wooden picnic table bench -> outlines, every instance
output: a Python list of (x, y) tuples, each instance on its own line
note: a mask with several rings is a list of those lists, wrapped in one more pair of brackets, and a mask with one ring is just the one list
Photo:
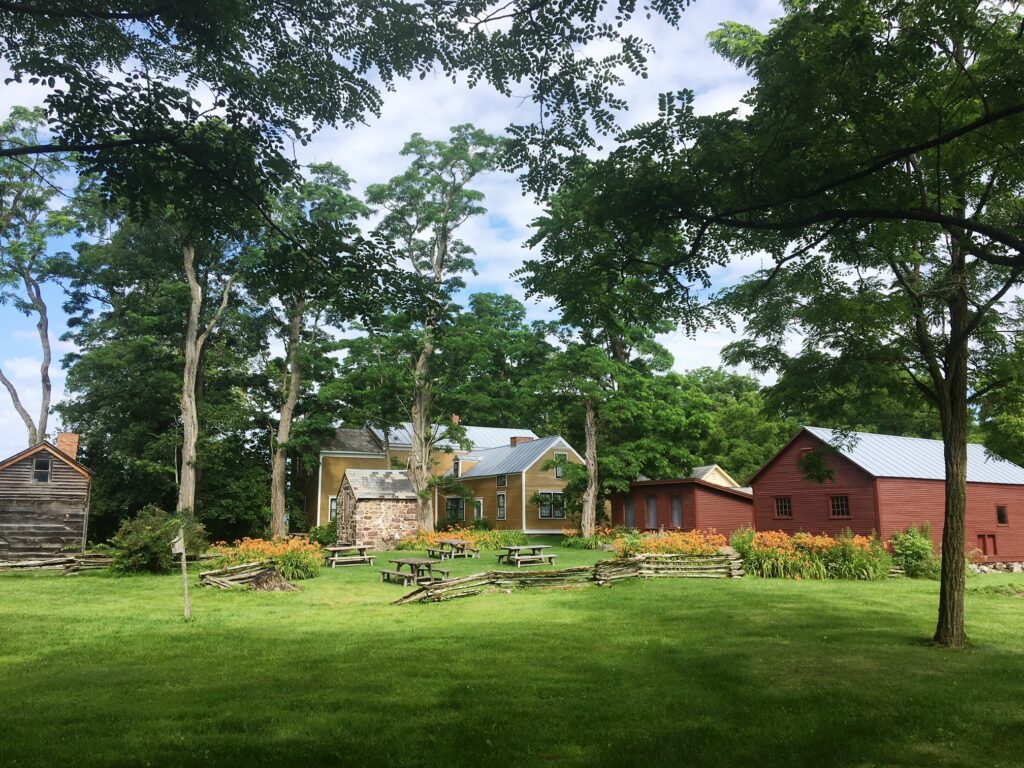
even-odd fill
[(438, 542), (439, 548), (427, 550), (429, 553), (442, 559), (467, 558), (480, 557), (480, 549), (470, 546), (471, 542), (461, 539), (445, 539)]
[[(391, 570), (380, 570), (382, 583), (388, 581), (401, 581), (404, 586), (438, 581), (448, 577), (451, 570), (433, 567), (440, 562), (439, 560), (422, 558), (398, 558), (388, 560), (396, 566)], [(408, 566), (408, 570), (403, 570), (404, 566)]]
[(512, 545), (503, 547), (506, 551), (497, 555), (498, 562), (520, 567), (531, 565), (553, 565), (557, 554), (545, 554), (542, 550), (551, 549), (551, 545), (534, 545)]
[(327, 562), (332, 568), (339, 566), (366, 564), (372, 565), (374, 561), (374, 557), (367, 554), (368, 546), (362, 545), (337, 545), (325, 547)]

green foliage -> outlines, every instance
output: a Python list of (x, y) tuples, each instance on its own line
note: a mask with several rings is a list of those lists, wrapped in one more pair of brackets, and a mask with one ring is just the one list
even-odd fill
[(427, 532), (421, 531), (415, 535), (402, 540), (396, 545), (396, 549), (422, 551), (428, 548), (437, 548), (439, 540), (451, 538), (459, 538), (469, 541), (473, 547), (490, 551), (497, 550), (507, 546), (524, 545), (529, 543), (528, 537), (520, 531), (514, 530), (489, 530), (460, 526), (449, 526), (442, 530)]
[(833, 537), (798, 533), (791, 536), (779, 531), (756, 532), (748, 528), (735, 531), (731, 538), (730, 544), (742, 558), (746, 572), (765, 578), (814, 579), (843, 579), (876, 581), (887, 578), (894, 561), (877, 536), (867, 537), (855, 535), (849, 529)]
[(186, 550), (192, 554), (204, 552), (207, 546), (206, 533), (203, 525), (190, 516), (176, 516), (150, 504), (141, 509), (136, 516), (123, 522), (111, 542), (114, 548), (111, 567), (114, 572), (124, 574), (141, 572), (160, 573), (168, 572), (175, 566), (177, 557), (171, 553), (171, 542), (178, 534), (180, 529), (184, 528)]
[(334, 546), (338, 541), (337, 521), (332, 521), (326, 524), (314, 527), (310, 530), (309, 535), (310, 541), (324, 547), (329, 546)]
[(894, 532), (890, 539), (890, 545), (894, 565), (902, 569), (908, 577), (932, 579), (938, 578), (940, 571), (940, 561), (935, 555), (930, 523), (924, 523), (918, 526), (912, 526), (905, 531)]
[(214, 548), (218, 561), (218, 567), (225, 567), (252, 562), (262, 562), (275, 565), (284, 577), (289, 580), (309, 579), (318, 576), (324, 561), (324, 553), (319, 544), (297, 538), (268, 540), (246, 537), (230, 545), (219, 544)]

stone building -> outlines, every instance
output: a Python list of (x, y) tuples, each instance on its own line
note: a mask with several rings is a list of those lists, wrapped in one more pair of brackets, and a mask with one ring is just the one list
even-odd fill
[(391, 549), (400, 539), (413, 534), (417, 531), (417, 496), (405, 470), (366, 469), (350, 469), (345, 470), (337, 496), (339, 500), (337, 517), (338, 543), (366, 546), (376, 550)]

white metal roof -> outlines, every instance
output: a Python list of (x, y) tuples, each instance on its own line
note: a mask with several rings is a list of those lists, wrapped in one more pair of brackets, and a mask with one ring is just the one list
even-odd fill
[(476, 451), (465, 457), (466, 461), (477, 461), (477, 463), (462, 473), (461, 478), (486, 477), (496, 475), (517, 474), (523, 472), (534, 464), (548, 451), (554, 448), (561, 447), (571, 450), (569, 445), (559, 435), (526, 441), (515, 446), (508, 445), (481, 451)]
[[(466, 437), (474, 450), (497, 448), (510, 445), (512, 437), (519, 437), (538, 438), (532, 430), (526, 429), (514, 429), (494, 427), (484, 427), (463, 425)], [(391, 448), (412, 446), (412, 422), (403, 422), (390, 431), (390, 441)], [(436, 446), (442, 448), (449, 448), (457, 450), (461, 448), (458, 443), (445, 439), (437, 440)], [(369, 427), (375, 436), (382, 444), (384, 440), (384, 432), (378, 427)], [(433, 426), (435, 435), (441, 435), (448, 426), (437, 424)]]
[[(945, 480), (943, 441), (859, 432), (844, 433), (825, 428), (805, 427), (808, 432), (831, 445), (842, 455), (875, 477), (898, 477), (918, 479)], [(1024, 468), (990, 453), (983, 445), (971, 443), (967, 447), (967, 478), (969, 482), (1024, 485)]]

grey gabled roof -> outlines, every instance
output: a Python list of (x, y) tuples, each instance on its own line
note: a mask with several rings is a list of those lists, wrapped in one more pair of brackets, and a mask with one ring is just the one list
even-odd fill
[(381, 454), (382, 448), (366, 429), (338, 428), (330, 439), (322, 446), (321, 450), (326, 451)]
[[(834, 447), (838, 452), (873, 476), (939, 480), (945, 480), (943, 441), (859, 432), (844, 433), (819, 427), (804, 427), (808, 432)], [(1024, 485), (1024, 469), (987, 451), (983, 445), (971, 443), (967, 447), (967, 478), (969, 482)]]
[[(490, 449), (510, 445), (511, 437), (523, 437), (534, 438), (538, 436), (531, 430), (473, 426), (463, 425), (467, 439), (474, 450)], [(412, 443), (412, 422), (403, 422), (390, 431), (390, 447), (410, 447)], [(461, 449), (459, 443), (446, 439), (437, 440), (436, 446), (442, 448)], [(384, 438), (384, 431), (376, 427), (369, 427), (375, 437), (383, 444)], [(443, 433), (447, 425), (433, 425), (435, 436)]]
[(507, 445), (497, 448), (473, 452), (465, 457), (464, 461), (478, 461), (475, 465), (462, 473), (461, 478), (485, 477), (497, 475), (518, 474), (528, 469), (534, 464), (548, 451), (556, 447), (563, 446), (570, 450), (569, 444), (559, 436), (552, 436), (522, 442), (516, 446)]
[(356, 469), (346, 469), (345, 478), (350, 486), (356, 499), (388, 499), (411, 500), (417, 499), (417, 495), (405, 470)]

